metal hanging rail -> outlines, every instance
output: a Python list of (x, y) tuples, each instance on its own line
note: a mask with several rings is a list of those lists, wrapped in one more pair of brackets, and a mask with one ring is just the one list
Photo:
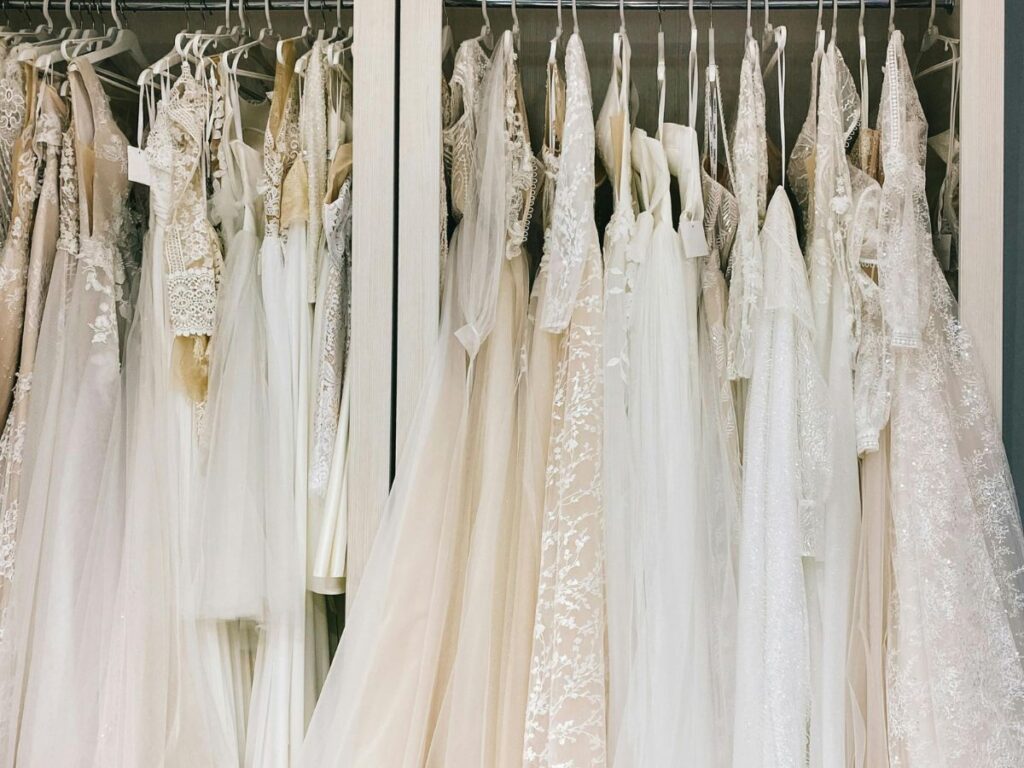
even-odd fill
[[(686, 10), (691, 6), (687, 0), (624, 0), (625, 10)], [(747, 10), (747, 0), (693, 0), (693, 10)], [(770, 10), (818, 10), (818, 0), (770, 0)], [(619, 0), (576, 0), (577, 9), (619, 10)], [(555, 10), (559, 0), (517, 0), (516, 5), (518, 9), (538, 8)], [(895, 0), (897, 9), (913, 9), (930, 8), (932, 0)], [(450, 8), (481, 8), (481, 0), (445, 0), (445, 5)], [(865, 8), (889, 9), (891, 0), (864, 0)], [(487, 8), (511, 8), (511, 0), (487, 0)], [(860, 0), (838, 0), (838, 6), (843, 9), (860, 9)], [(952, 13), (956, 0), (937, 0), (936, 7)], [(763, 0), (753, 0), (753, 10), (759, 12), (763, 10)], [(560, 0), (564, 11), (570, 10), (573, 0)], [(824, 0), (825, 11), (831, 11), (832, 0)]]
[[(220, 0), (118, 0), (117, 6), (119, 10), (129, 12), (160, 11), (186, 11), (190, 13), (200, 13), (205, 12), (212, 15), (223, 13), (224, 5)], [(43, 7), (43, 0), (0, 0), (0, 14), (11, 11), (41, 11)], [(89, 11), (106, 13), (109, 7), (109, 0), (71, 0), (70, 6), (73, 11)], [(269, 6), (272, 11), (289, 10), (302, 10), (305, 6), (303, 0), (270, 0)], [(310, 11), (317, 14), (333, 12), (337, 6), (335, 0), (309, 0)], [(262, 12), (264, 8), (263, 0), (232, 0), (232, 10), (238, 8), (241, 2), (246, 12)], [(63, 13), (64, 0), (50, 0), (49, 9), (54, 18)], [(341, 0), (341, 9), (352, 10), (354, 0)]]

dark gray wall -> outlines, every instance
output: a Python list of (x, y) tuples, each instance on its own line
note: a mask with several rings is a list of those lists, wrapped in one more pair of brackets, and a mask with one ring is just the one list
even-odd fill
[(1003, 413), (1003, 434), (1015, 482), (1018, 488), (1024, 487), (1024, 304), (1018, 298), (1024, 294), (1024, 172), (1024, 81), (1020, 74), (1024, 71), (1024, 2), (1006, 2), (1005, 57), (1004, 256)]

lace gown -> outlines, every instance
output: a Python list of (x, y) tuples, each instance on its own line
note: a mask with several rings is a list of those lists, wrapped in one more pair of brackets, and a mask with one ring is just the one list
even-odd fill
[(553, 203), (544, 289), (535, 320), (539, 329), (556, 339), (557, 353), (553, 379), (546, 476), (540, 532), (540, 565), (522, 766), (603, 766), (608, 763), (606, 741), (606, 666), (603, 544), (602, 426), (604, 365), (602, 356), (603, 270), (594, 213), (594, 134), (589, 72), (581, 38), (573, 33), (566, 48), (566, 103), (562, 148)]
[[(14, 393), (16, 374), (19, 358), (26, 300), (29, 254), (36, 200), (39, 193), (38, 178), (39, 159), (35, 150), (35, 109), (26, 109), (26, 116), (13, 148), (11, 222), (0, 253), (0, 414), (6, 421)], [(27, 104), (36, 105), (39, 83), (37, 77), (33, 74), (25, 80), (25, 98)]]
[[(744, 424), (743, 494), (738, 588), (735, 714), (732, 763), (735, 768), (798, 768), (808, 764), (808, 730), (812, 708), (810, 636), (803, 559), (810, 521), (814, 520), (829, 483), (830, 430), (827, 391), (815, 353), (813, 309), (792, 208), (781, 185), (771, 199), (760, 236), (760, 260), (743, 277), (758, 287), (750, 347), (751, 374)], [(757, 44), (751, 40), (743, 65), (739, 115), (756, 112), (752, 99), (763, 104), (764, 90), (750, 85), (760, 82)], [(765, 142), (764, 122), (739, 123), (734, 146), (741, 148)], [(737, 178), (757, 178), (748, 164), (756, 164), (756, 157), (739, 150), (734, 155)], [(742, 230), (743, 196), (740, 203)]]
[(9, 48), (3, 43), (3, 48), (0, 66), (0, 242), (5, 242), (11, 221), (15, 172), (15, 144), (26, 118), (28, 102), (26, 98), (23, 68), (17, 60), (18, 46)]
[(834, 41), (821, 58), (817, 105), (816, 133), (810, 166), (815, 174), (810, 187), (807, 257), (818, 361), (830, 391), (828, 399), (832, 428), (831, 485), (824, 504), (807, 523), (805, 549), (812, 628), (812, 687), (811, 760), (813, 764), (842, 764), (846, 748), (845, 713), (848, 690), (846, 669), (854, 563), (861, 512), (858, 477), (857, 440), (853, 398), (853, 372), (859, 304), (854, 292), (859, 265), (847, 252), (851, 228), (864, 225), (851, 217), (864, 211), (854, 205), (851, 175), (845, 148), (858, 123), (857, 88)]
[[(267, 436), (268, 453), (266, 526), (268, 605), (259, 642), (247, 736), (245, 765), (274, 767), (294, 765), (328, 665), (326, 621), (321, 598), (307, 592), (307, 473), (309, 406), (309, 381), (312, 314), (310, 282), (314, 270), (319, 216), (311, 217), (310, 186), (326, 164), (326, 153), (304, 162), (301, 155), (315, 126), (325, 133), (322, 94), (308, 83), (300, 115), (294, 73), (296, 50), (289, 42), (275, 76), (274, 100), (265, 137), (263, 191), (266, 222), (261, 254), (262, 286), (267, 332), (268, 399), (271, 405)], [(307, 78), (321, 68), (314, 60)]]
[[(106, 599), (111, 592), (95, 591), (87, 569), (107, 512), (98, 506), (107, 448), (116, 411), (121, 347), (119, 312), (125, 311), (124, 262), (130, 257), (126, 243), (127, 141), (115, 126), (106, 97), (88, 62), (80, 62), (70, 76), (73, 124), (64, 141), (61, 163), (60, 238), (38, 341), (24, 447), (19, 504), (24, 517), (17, 552), (17, 577), (13, 585), (0, 661), (13, 693), (2, 719), (2, 765), (87, 765), (95, 748), (100, 664), (92, 641), (110, 615), (92, 609), (95, 600)], [(117, 561), (106, 564), (106, 573), (116, 572)]]
[(627, 414), (628, 346), (627, 333), (634, 272), (627, 254), (635, 226), (630, 132), (630, 50), (628, 38), (617, 33), (613, 38), (612, 76), (596, 125), (596, 146), (612, 188), (614, 211), (604, 234), (604, 422), (603, 475), (605, 519), (606, 581), (608, 663), (608, 754), (614, 756), (619, 732), (624, 718), (633, 649), (634, 596), (630, 576), (634, 562), (632, 534), (636, 527), (631, 500), (632, 462)]
[[(327, 254), (321, 266), (314, 330), (318, 353), (319, 374), (315, 382), (312, 451), (309, 480), (311, 496), (322, 498), (323, 514), (313, 558), (312, 585), (316, 591), (326, 594), (343, 593), (347, 547), (350, 387), (351, 378), (348, 363), (351, 340), (351, 272), (352, 180), (350, 175), (338, 186), (341, 171), (335, 171), (335, 180), (329, 183), (328, 199), (336, 192), (336, 197), (322, 205)], [(336, 153), (332, 168), (344, 168), (345, 175), (351, 173), (351, 144), (345, 144)]]
[(514, 547), (508, 589), (508, 622), (502, 671), (503, 697), (500, 705), (497, 766), (522, 766), (523, 751), (537, 595), (541, 553), (541, 526), (544, 513), (544, 493), (549, 453), (559, 336), (544, 329), (540, 322), (542, 311), (548, 300), (548, 278), (556, 240), (552, 229), (565, 123), (565, 83), (555, 58), (548, 60), (545, 105), (546, 131), (540, 156), (543, 178), (540, 200), (544, 229), (544, 249), (531, 293), (520, 359), (520, 411), (517, 417), (520, 424), (520, 455), (517, 471), (519, 513), (514, 517), (511, 538)]
[(516, 411), (514, 381), (526, 301), (523, 245), (534, 180), (533, 161), (518, 104), (518, 82), (510, 33), (504, 34), (482, 79), (477, 102), (463, 103), (473, 122), (460, 122), (474, 142), (453, 144), (453, 167), (472, 171), (452, 186), (468, 193), (462, 220), (451, 245), (439, 344), (402, 457), (382, 525), (304, 746), (301, 765), (492, 765), (504, 607), (494, 586), (505, 583), (509, 545), (508, 490), (515, 434), (511, 424)]
[(1004, 451), (969, 335), (956, 318), (956, 305), (933, 254), (924, 185), (926, 124), (904, 51), (901, 33), (890, 35), (879, 122), (885, 180), (882, 188), (880, 274), (881, 303), (894, 359), (890, 428), (890, 477), (892, 492), (892, 580), (886, 661), (889, 751), (892, 765), (1015, 766), (1024, 761), (1024, 669), (1020, 658), (1024, 637), (1022, 589), (1024, 550), (1019, 511)]
[(24, 319), (16, 384), (11, 409), (0, 440), (0, 635), (3, 630), (3, 616), (9, 586), (14, 576), (14, 557), (20, 524), (19, 499), (23, 451), (37, 345), (45, 302), (56, 253), (59, 224), (59, 178), (62, 135), (69, 112), (54, 88), (46, 86), (43, 93), (34, 140), (34, 150), (44, 165), (37, 204), (28, 247)]

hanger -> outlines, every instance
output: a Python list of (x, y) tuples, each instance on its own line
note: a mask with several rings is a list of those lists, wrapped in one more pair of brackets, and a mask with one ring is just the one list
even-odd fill
[(658, 23), (657, 44), (658, 56), (656, 74), (658, 86), (659, 102), (657, 136), (661, 137), (663, 128), (666, 90), (665, 38), (662, 24), (663, 20), (661, 8), (661, 0), (658, 0), (657, 4), (658, 16)]
[(39, 56), (57, 49), (63, 41), (72, 32), (73, 28), (66, 24), (54, 33), (54, 24), (49, 12), (50, 0), (43, 0), (42, 7), (42, 13), (46, 22), (46, 26), (50, 34), (54, 36), (49, 39), (41, 40), (37, 43), (18, 51), (17, 59), (19, 62), (28, 63), (34, 62)]
[[(145, 69), (149, 64), (139, 42), (137, 35), (131, 30), (124, 26), (117, 9), (117, 0), (110, 0), (110, 11), (115, 23), (115, 34), (109, 45), (102, 46), (91, 53), (85, 54), (82, 58), (91, 64), (95, 64), (110, 59), (123, 53), (128, 53), (141, 69)], [(73, 61), (68, 69), (72, 69), (76, 66)], [(129, 87), (134, 89), (133, 85), (129, 83)]]
[(786, 74), (785, 48), (787, 37), (787, 31), (785, 26), (780, 26), (774, 29), (776, 47), (776, 51), (772, 58), (778, 58), (778, 96), (780, 127), (780, 143), (781, 177), (780, 187), (784, 186), (786, 175), (786, 142), (784, 101)]
[(626, 27), (624, 9), (624, 0), (619, 0), (619, 10), (620, 26), (619, 33), (624, 37), (628, 37), (626, 33)]
[(493, 48), (493, 34), (487, 8), (487, 0), (481, 0), (481, 11), (483, 19), (483, 24), (479, 34), (476, 39), (479, 42), (486, 48)]
[(300, 42), (309, 43), (314, 29), (309, 13), (309, 0), (303, 0), (303, 12), (305, 24), (298, 35), (288, 38), (283, 38), (279, 40), (276, 47), (277, 55), (277, 60), (279, 64), (285, 64), (284, 45), (289, 42), (299, 43)]
[(562, 20), (562, 4), (561, 0), (556, 0), (556, 8), (557, 20), (555, 34), (550, 43), (548, 65), (556, 63), (557, 53), (557, 49), (563, 33)]
[(868, 128), (870, 103), (869, 98), (869, 73), (867, 61), (867, 43), (864, 25), (865, 0), (860, 0), (860, 12), (858, 26), (860, 65), (859, 69), (861, 98), (861, 115), (860, 120), (862, 129)]
[(824, 53), (826, 37), (823, 25), (823, 18), (824, 0), (818, 0), (817, 18), (815, 31), (816, 39), (815, 58)]
[(770, 21), (770, 9), (768, 0), (765, 0), (764, 5), (764, 26), (762, 38), (762, 48), (767, 49), (774, 39), (773, 27)]
[(699, 95), (698, 70), (698, 31), (694, 14), (693, 0), (689, 0), (688, 11), (690, 26), (690, 48), (688, 58), (688, 98), (689, 102), (688, 119), (690, 127), (696, 129), (696, 124)]
[(510, 8), (513, 22), (512, 27), (512, 36), (514, 45), (514, 49), (517, 53), (520, 49), (520, 28), (517, 9), (517, 4), (516, 0), (511, 0)]

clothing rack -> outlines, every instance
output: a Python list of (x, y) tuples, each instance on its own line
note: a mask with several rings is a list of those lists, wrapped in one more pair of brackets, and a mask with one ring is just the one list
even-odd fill
[[(624, 0), (624, 8), (628, 10), (687, 10), (690, 6), (689, 0)], [(693, 10), (747, 10), (747, 0), (693, 0)], [(817, 10), (819, 6), (818, 0), (770, 0), (770, 10)], [(576, 8), (583, 9), (619, 10), (619, 0), (577, 0)], [(517, 0), (516, 9), (556, 9), (559, 0)], [(895, 0), (896, 9), (911, 9), (930, 8), (932, 0)], [(450, 8), (481, 8), (481, 0), (445, 0), (445, 5)], [(864, 0), (864, 7), (876, 9), (889, 9), (891, 0)], [(487, 8), (509, 8), (512, 4), (511, 0), (487, 0)], [(838, 0), (838, 7), (844, 9), (859, 9), (861, 0)], [(952, 13), (955, 5), (955, 0), (937, 0), (936, 7)], [(764, 6), (763, 0), (753, 0), (752, 5), (754, 11), (762, 11)], [(572, 0), (561, 0), (563, 11), (571, 11)], [(824, 10), (832, 10), (832, 0), (824, 0)]]
[[(117, 5), (119, 11), (129, 12), (152, 11), (178, 12), (182, 11), (215, 14), (224, 10), (224, 3), (214, 0), (118, 0)], [(43, 11), (44, 0), (0, 0), (0, 13), (13, 10), (24, 11)], [(309, 0), (308, 4), (311, 13), (332, 12), (338, 7), (338, 1), (342, 9), (351, 10), (355, 0)], [(71, 0), (70, 6), (73, 11), (94, 11), (106, 12), (109, 7), (109, 0)], [(305, 0), (267, 0), (271, 11), (290, 10), (303, 10)], [(239, 7), (248, 12), (263, 11), (265, 6), (263, 0), (231, 0), (232, 12)], [(63, 13), (64, 0), (50, 0), (49, 9), (54, 18)]]

